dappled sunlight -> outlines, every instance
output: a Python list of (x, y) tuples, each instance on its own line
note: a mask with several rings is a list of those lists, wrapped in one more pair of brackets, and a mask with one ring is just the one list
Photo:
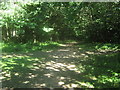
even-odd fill
[[(36, 53), (29, 53), (27, 54), (13, 54), (4, 56), (5, 58), (3, 59), (7, 59), (8, 58), (12, 60), (15, 64), (16, 65), (15, 67), (12, 62), (11, 66), (13, 70), (10, 74), (6, 72), (3, 73), (5, 73), (4, 78), (2, 78), (4, 82), (4, 80), (8, 80), (8, 81), (13, 79), (14, 80), (16, 78), (16, 80), (19, 80), (23, 83), (19, 84), (24, 87), (26, 87), (26, 85), (31, 85), (37, 87), (44, 87), (48, 86), (47, 87), (51, 86), (60, 87), (65, 87), (66, 83), (66, 81), (71, 79), (72, 78), (68, 78), (66, 74), (66, 77), (65, 77), (61, 75), (63, 73), (60, 72), (65, 72), (64, 73), (73, 71), (77, 73), (80, 73), (77, 69), (75, 65), (74, 64), (64, 63), (58, 62), (61, 61), (62, 61), (66, 58), (67, 59), (71, 58), (68, 56), (62, 56), (61, 59), (64, 59), (62, 60), (58, 60), (60, 59), (59, 57), (55, 57), (55, 61), (54, 59), (50, 61), (51, 60), (44, 60), (47, 59), (52, 59), (48, 57), (47, 58), (43, 57), (40, 59), (38, 56), (38, 58), (36, 57), (31, 57)], [(16, 72), (16, 70), (14, 73), (15, 68), (17, 65), (20, 68), (22, 68)], [(41, 80), (37, 83), (36, 81), (36, 83), (32, 83), (31, 80), (37, 80), (35, 79)], [(47, 82), (46, 78), (47, 79), (51, 81), (52, 79), (53, 84), (48, 84), (51, 82)], [(20, 80), (21, 76), (22, 77), (26, 78), (22, 80), (22, 79)], [(19, 59), (23, 61), (22, 62), (18, 62)], [(26, 73), (22, 73), (27, 70), (28, 70)], [(40, 62), (40, 60), (42, 59), (44, 61)], [(43, 81), (45, 78), (45, 83), (43, 83)], [(72, 83), (72, 86), (70, 84), (69, 87), (71, 86), (72, 88), (73, 85)], [(54, 55), (53, 57), (51, 53), (50, 53), (53, 58), (54, 58)], [(14, 82), (13, 80), (12, 82), (14, 85)], [(65, 80), (65, 82), (63, 81), (60, 80)], [(44, 56), (48, 55), (50, 54), (47, 54)], [(18, 86), (20, 85), (16, 85), (15, 83), (16, 86)], [(24, 69), (24, 71), (21, 70)], [(30, 61), (31, 63), (28, 62)], [(25, 77), (23, 76), (26, 75)], [(61, 73), (60, 75), (59, 73), (60, 73)], [(17, 68), (16, 69), (17, 71)], [(53, 82), (54, 81), (56, 82)]]
[(61, 81), (57, 83), (60, 85), (63, 85), (65, 83)]
[(48, 62), (47, 61), (46, 66), (47, 64), (46, 69), (50, 69), (56, 71), (62, 71), (60, 70), (65, 71), (66, 71), (67, 68), (65, 67), (69, 66), (63, 63), (52, 62)]
[[(63, 45), (63, 47), (60, 47), (60, 49), (54, 50), (42, 51), (38, 51), (27, 53), (19, 53), (3, 54), (3, 62), (4, 62), (3, 66), (4, 68), (2, 74), (4, 76), (0, 77), (3, 81), (3, 87), (26, 87), (24, 88), (33, 87), (39, 88), (44, 87), (53, 87), (59, 88), (57, 87), (70, 88), (94, 88), (102, 83), (102, 79), (101, 78), (103, 77), (97, 77), (100, 75), (104, 72), (110, 73), (111, 71), (112, 73), (112, 69), (107, 70), (107, 67), (104, 65), (108, 65), (110, 62), (110, 60), (105, 60), (104, 62), (104, 58), (114, 57), (114, 55), (106, 55), (102, 56), (102, 54), (99, 54), (99, 52), (87, 50), (82, 50), (78, 51), (78, 47), (66, 47), (66, 49)], [(114, 65), (115, 68), (118, 65)], [(101, 81), (99, 82), (98, 83), (99, 78)], [(111, 80), (107, 80), (106, 82), (110, 81)], [(99, 56), (94, 56), (97, 55)]]
[(86, 54), (83, 53), (79, 55), (82, 57), (86, 58), (90, 57)]
[(81, 85), (83, 87), (89, 88), (93, 88), (95, 87), (91, 84), (87, 82), (88, 83), (84, 82), (76, 82), (80, 84), (78, 85)]
[(36, 75), (30, 74), (28, 77), (29, 78), (34, 78), (38, 76)]
[(19, 54), (21, 55), (17, 54), (8, 54), (4, 55), (3, 53), (2, 57), (3, 59), (6, 58), (10, 58), (14, 57), (19, 58), (26, 57), (30, 57), (24, 54)]
[(24, 81), (26, 82), (22, 82), (25, 84), (29, 83), (29, 81)]
[(48, 73), (50, 74), (44, 74), (44, 76), (51, 77), (55, 75)]
[(77, 84), (72, 83), (68, 84), (65, 84), (64, 86), (64, 82), (59, 82), (59, 84), (60, 84), (65, 88), (78, 88), (80, 86)]
[(85, 53), (90, 54), (95, 54), (95, 52), (86, 51), (88, 52)]
[(59, 51), (68, 52), (70, 50), (62, 49), (57, 50)]
[(57, 56), (51, 56), (54, 58), (60, 58)]
[(68, 45), (64, 44), (59, 44), (59, 46), (66, 47)]
[(45, 51), (48, 53), (52, 52), (54, 50), (47, 50), (49, 51)]
[(53, 67), (46, 67), (46, 69), (57, 71), (61, 71), (60, 70)]
[(50, 62), (46, 62), (46, 67), (45, 65), (46, 69), (47, 69), (59, 72), (60, 71), (66, 71), (70, 70), (71, 71), (75, 71), (76, 73), (80, 73), (80, 72), (76, 67), (74, 64), (61, 63), (52, 61)]
[(73, 89), (82, 88), (108, 88), (119, 87), (120, 81), (120, 33), (118, 25), (120, 23), (118, 9), (119, 11), (119, 2), (107, 3), (91, 3), (93, 2), (88, 3), (80, 2), (82, 3), (76, 2), (58, 3), (50, 2), (52, 3), (44, 2), (40, 2), (40, 0), (0, 0), (0, 28), (1, 26), (0, 34), (3, 40), (0, 40), (0, 50), (2, 53), (0, 63), (0, 68), (2, 69), (0, 77), (0, 82), (2, 82), (2, 87), (6, 89), (23, 88), (48, 88), (52, 89), (57, 88)]

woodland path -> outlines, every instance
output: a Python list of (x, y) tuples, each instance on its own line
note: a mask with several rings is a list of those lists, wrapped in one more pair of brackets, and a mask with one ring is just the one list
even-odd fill
[[(76, 65), (77, 65), (84, 61), (88, 56), (83, 53), (78, 49), (80, 49), (77, 45), (76, 46), (77, 42), (70, 42), (72, 43), (61, 44), (59, 48), (54, 50), (48, 51), (37, 51), (25, 54), (15, 54), (11, 56), (16, 57), (20, 57), (20, 56), (36, 58), (34, 60), (33, 58), (33, 63), (29, 64), (31, 65), (31, 68), (29, 69), (23, 68), (24, 67), (26, 66), (27, 68), (27, 65), (23, 65), (23, 67), (22, 68), (24, 69), (22, 73), (22, 71), (13, 71), (11, 79), (6, 82), (5, 81), (5, 86), (17, 87), (34, 88), (48, 87), (49, 88), (58, 88), (62, 87), (67, 88), (86, 87), (90, 87), (92, 88), (93, 86), (86, 83), (85, 82), (92, 80), (89, 78), (84, 77), (84, 74), (86, 74), (82, 72), (84, 69), (81, 63), (81, 70), (76, 67)], [(42, 63), (41, 61), (42, 59)], [(20, 70), (22, 70), (21, 68)]]

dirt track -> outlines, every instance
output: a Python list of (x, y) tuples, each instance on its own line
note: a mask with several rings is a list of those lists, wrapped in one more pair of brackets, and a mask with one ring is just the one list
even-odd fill
[[(57, 88), (62, 87), (67, 88), (84, 87), (93, 87), (92, 85), (88, 85), (83, 81), (90, 80), (90, 79), (84, 77), (84, 73), (83, 75), (82, 70), (83, 68), (81, 64), (81, 71), (76, 68), (76, 65), (83, 61), (83, 60), (88, 56), (83, 53), (80, 52), (80, 48), (75, 45), (76, 43), (77, 42), (72, 42), (74, 43), (63, 44), (57, 49), (49, 51), (36, 51), (31, 53), (23, 54), (16, 54), (12, 56), (27, 56), (32, 57), (37, 59), (32, 61), (38, 61), (33, 63), (32, 64), (33, 67), (29, 70), (27, 70), (22, 73), (18, 75), (15, 74), (19, 73), (18, 71), (14, 71), (14, 72), (11, 76), (11, 81), (10, 79), (7, 83), (5, 82), (6, 85), (4, 86), (19, 87), (28, 87), (37, 88), (46, 87)], [(42, 63), (39, 59), (42, 59), (43, 61)]]

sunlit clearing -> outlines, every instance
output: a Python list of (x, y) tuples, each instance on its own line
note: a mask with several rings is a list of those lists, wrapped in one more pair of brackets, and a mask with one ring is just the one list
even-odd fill
[(43, 31), (48, 32), (52, 31), (54, 29), (52, 28), (48, 28), (44, 27), (43, 30)]

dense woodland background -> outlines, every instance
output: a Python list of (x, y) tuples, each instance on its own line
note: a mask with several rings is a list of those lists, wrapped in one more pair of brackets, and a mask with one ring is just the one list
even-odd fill
[(10, 7), (8, 3), (5, 7), (3, 3), (1, 6), (2, 21), (2, 35), (3, 41), (8, 42), (10, 41), (18, 43), (26, 43), (30, 42), (32, 43), (34, 42), (49, 41), (69, 40), (69, 39), (81, 41), (82, 40), (86, 40), (92, 42), (101, 42), (116, 43), (120, 43), (120, 36), (119, 25), (120, 21), (119, 12), (119, 2), (115, 3), (114, 2), (104, 3), (74, 2), (49, 2), (51, 3), (46, 2), (42, 3), (43, 2), (35, 3), (35, 2), (27, 4), (23, 4), (18, 2), (14, 2), (12, 6)]
[[(3, 87), (14, 88), (19, 88), (24, 87), (31, 88), (35, 87), (40, 88), (36, 86), (36, 82), (39, 85), (45, 85), (42, 87), (54, 87), (54, 85), (59, 85), (59, 78), (66, 75), (65, 80), (63, 80), (64, 85), (60, 86), (70, 88), (76, 84), (81, 88), (104, 88), (119, 87), (120, 81), (120, 6), (120, 2), (59, 2), (39, 2), (38, 0), (27, 2), (22, 2), (23, 0), (20, 2), (8, 0), (7, 2), (1, 0), (0, 5), (0, 29), (2, 32), (2, 41), (0, 41), (0, 46), (1, 44), (0, 50), (2, 50), (2, 60), (0, 61), (2, 69), (2, 83)], [(67, 68), (67, 70), (65, 71), (61, 69), (71, 65), (73, 62), (72, 66), (76, 66), (74, 67), (78, 68), (73, 71), (69, 70), (72, 68)], [(53, 77), (45, 77), (47, 71), (48, 74), (52, 73)], [(48, 63), (53, 70), (46, 69)], [(58, 72), (55, 71), (56, 67), (60, 71)], [(63, 65), (58, 68), (59, 64)], [(55, 64), (49, 64), (49, 63), (54, 63)], [(67, 85), (70, 84), (70, 86)]]

